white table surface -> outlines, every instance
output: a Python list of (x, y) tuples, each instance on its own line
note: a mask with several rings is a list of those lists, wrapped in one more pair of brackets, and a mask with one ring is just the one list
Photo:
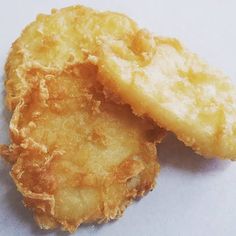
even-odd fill
[[(123, 217), (116, 221), (105, 225), (81, 227), (75, 234), (82, 236), (94, 235), (101, 236), (144, 236), (232, 236), (236, 235), (236, 163), (228, 161), (207, 160), (195, 154), (170, 134), (164, 142), (159, 147), (159, 153), (161, 165), (161, 171), (156, 188), (141, 200), (128, 207)], [(24, 26), (33, 20), (38, 13), (49, 13), (51, 8), (59, 8), (80, 3), (101, 10), (111, 10), (126, 13), (137, 21), (141, 27), (146, 27), (160, 35), (177, 37), (182, 40), (189, 49), (198, 53), (211, 64), (219, 68), (236, 81), (236, 0), (230, 0), (132, 0), (127, 1), (115, 0), (66, 1), (60, 0), (7, 0), (1, 1), (0, 9), (0, 143), (8, 142), (7, 128), (9, 115), (3, 106), (4, 87), (3, 89), (4, 72), (3, 67), (11, 44), (19, 35)], [(24, 208), (21, 202), (21, 198), (8, 174), (9, 168), (4, 162), (0, 160), (0, 235), (12, 236), (17, 235), (39, 235), (43, 236), (54, 235), (68, 235), (57, 231), (41, 231), (34, 222), (30, 211)]]

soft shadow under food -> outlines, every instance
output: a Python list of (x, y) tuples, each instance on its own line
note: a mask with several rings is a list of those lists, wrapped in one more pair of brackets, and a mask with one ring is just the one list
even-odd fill
[(170, 166), (174, 168), (178, 168), (182, 169), (186, 171), (195, 172), (202, 172), (200, 173), (213, 172), (222, 171), (226, 169), (230, 165), (231, 161), (227, 160), (211, 159), (207, 159), (195, 153), (194, 153), (192, 149), (187, 147), (180, 141), (171, 133), (169, 133), (163, 142), (158, 146), (158, 150), (161, 167), (164, 168)]

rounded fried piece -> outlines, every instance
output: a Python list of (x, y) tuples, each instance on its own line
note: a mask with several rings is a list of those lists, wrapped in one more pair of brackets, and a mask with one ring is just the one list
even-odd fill
[(74, 231), (81, 223), (105, 221), (119, 217), (130, 202), (134, 199), (141, 196), (153, 188), (159, 167), (157, 160), (155, 143), (161, 139), (162, 131), (148, 121), (134, 116), (128, 106), (114, 104), (106, 100), (103, 95), (101, 86), (95, 81), (97, 70), (93, 65), (84, 64), (82, 65), (75, 65), (58, 74), (50, 74), (44, 75), (44, 72), (39, 70), (29, 71), (31, 75), (28, 79), (34, 81), (31, 90), (21, 100), (14, 111), (10, 126), (11, 135), (13, 144), (9, 147), (9, 160), (15, 160), (11, 173), (19, 191), (23, 194), (25, 206), (33, 209), (37, 223), (43, 228), (51, 228), (61, 225), (65, 230)]
[(87, 62), (89, 58), (94, 63), (95, 58), (89, 55), (96, 51), (95, 42), (97, 36), (113, 35), (115, 39), (121, 38), (129, 41), (130, 36), (137, 26), (126, 17), (113, 13), (98, 13), (90, 9), (79, 7), (71, 7), (54, 12), (50, 16), (40, 15), (36, 21), (26, 28), (19, 39), (14, 44), (6, 65), (7, 80), (6, 82), (7, 104), (13, 114), (10, 125), (10, 131), (12, 142), (8, 149), (3, 145), (1, 149), (6, 159), (13, 163), (11, 174), (19, 190), (24, 197), (24, 204), (33, 210), (35, 218), (41, 228), (50, 229), (59, 226), (64, 229), (73, 232), (81, 223), (102, 222), (119, 217), (132, 200), (142, 196), (153, 188), (159, 167), (156, 155), (156, 143), (160, 141), (164, 132), (150, 121), (135, 116), (127, 105), (121, 105), (113, 103), (108, 96), (104, 96), (103, 88), (97, 80), (97, 66)]
[(20, 37), (14, 43), (6, 64), (6, 72), (7, 76), (6, 87), (8, 91), (6, 98), (9, 109), (13, 110), (21, 97), (25, 92), (27, 88), (26, 75), (27, 68), (39, 68), (48, 73), (58, 71), (62, 71), (64, 68), (77, 63), (84, 63), (87, 59), (89, 55), (93, 55), (96, 50), (96, 42), (100, 37), (111, 36), (115, 39), (121, 39), (128, 42), (133, 39), (131, 37), (137, 30), (136, 23), (127, 17), (121, 14), (108, 12), (98, 12), (82, 6), (73, 6), (58, 10), (52, 10), (52, 15), (39, 15), (35, 21), (25, 28)]
[(132, 35), (133, 39), (130, 43), (110, 37), (103, 37), (99, 47), (98, 60), (100, 80), (107, 90), (115, 94), (126, 104), (130, 104), (135, 113), (140, 116), (147, 116), (151, 118), (160, 126), (175, 133), (178, 138), (198, 153), (210, 158), (217, 157), (224, 159), (236, 160), (236, 89), (230, 80), (219, 72), (212, 69), (196, 55), (183, 48), (179, 41), (169, 38), (165, 38), (155, 37), (146, 30), (141, 30)]

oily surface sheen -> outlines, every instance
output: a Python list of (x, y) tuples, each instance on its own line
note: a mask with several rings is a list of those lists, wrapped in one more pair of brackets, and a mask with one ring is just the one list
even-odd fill
[(191, 147), (198, 153), (208, 157), (213, 157), (236, 159), (236, 90), (231, 81), (219, 72), (212, 69), (194, 54), (188, 51), (175, 39), (155, 37), (145, 30), (141, 30), (134, 35), (131, 43), (129, 44), (121, 40), (116, 40), (110, 37), (104, 37), (100, 46), (98, 57), (100, 80), (106, 88), (106, 89), (120, 97), (123, 102), (131, 105), (134, 111), (137, 115), (150, 117), (162, 127), (175, 133), (179, 139), (183, 141), (186, 145)]
[(121, 38), (125, 41), (130, 41), (130, 35), (136, 31), (136, 24), (127, 17), (114, 13), (98, 13), (90, 9), (78, 6), (63, 9), (59, 11), (53, 11), (52, 15), (42, 15), (34, 22), (27, 27), (13, 45), (6, 66), (7, 81), (6, 79), (7, 105), (13, 114), (10, 124), (10, 131), (12, 142), (9, 147), (2, 145), (0, 149), (2, 155), (13, 164), (11, 174), (19, 190), (23, 195), (25, 205), (32, 209), (36, 220), (41, 228), (49, 229), (59, 226), (65, 230), (74, 231), (80, 224), (90, 222), (101, 222), (119, 217), (130, 202), (134, 199), (142, 196), (153, 188), (159, 167), (156, 157), (156, 144), (162, 135), (162, 131), (151, 122), (134, 116), (129, 107), (125, 105), (118, 105), (109, 100), (109, 95), (104, 96), (102, 87), (97, 81), (97, 66), (87, 62), (88, 56), (93, 63), (93, 54), (96, 50), (95, 43), (97, 37), (109, 35), (117, 39)]

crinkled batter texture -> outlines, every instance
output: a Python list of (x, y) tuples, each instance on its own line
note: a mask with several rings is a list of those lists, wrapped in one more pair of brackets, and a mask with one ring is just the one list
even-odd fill
[(136, 114), (140, 116), (147, 116), (151, 118), (162, 127), (175, 133), (179, 139), (183, 141), (186, 145), (191, 147), (198, 153), (208, 157), (218, 157), (224, 159), (236, 160), (236, 89), (230, 80), (219, 72), (212, 69), (194, 54), (188, 51), (175, 39), (167, 38), (155, 37), (146, 30), (141, 30), (133, 34), (131, 42), (121, 40), (106, 36), (100, 40), (100, 45), (97, 56), (100, 76), (100, 80), (107, 90), (111, 93), (116, 94), (125, 104), (130, 104)]
[(103, 97), (102, 90), (99, 84), (95, 82), (96, 66), (82, 64), (74, 66), (58, 74), (49, 74), (45, 75), (43, 71), (33, 70), (28, 72), (28, 80), (32, 81), (31, 89), (21, 100), (14, 111), (10, 126), (12, 142), (5, 154), (10, 161), (14, 163), (11, 173), (19, 191), (23, 194), (25, 205), (34, 211), (35, 219), (42, 228), (50, 229), (60, 225), (66, 230), (73, 231), (82, 223), (107, 221), (119, 217), (131, 200), (141, 196), (153, 188), (159, 167), (156, 157), (156, 144), (162, 135), (161, 131), (149, 122), (135, 117), (127, 106), (114, 104)]
[(12, 144), (8, 146), (1, 146), (0, 150), (7, 160), (13, 164), (11, 175), (24, 198), (24, 204), (33, 210), (35, 218), (41, 228), (50, 229), (59, 226), (64, 229), (72, 232), (82, 223), (107, 221), (119, 217), (130, 202), (134, 199), (142, 196), (153, 188), (159, 167), (157, 160), (155, 144), (160, 141), (164, 133), (150, 121), (135, 117), (127, 105), (117, 105), (110, 101), (108, 95), (104, 97), (103, 88), (96, 80), (97, 74), (97, 67), (87, 62), (88, 52), (92, 53), (95, 49), (94, 43), (97, 36), (111, 34), (116, 39), (130, 40), (130, 36), (137, 28), (132, 21), (122, 15), (111, 13), (98, 13), (90, 9), (79, 7), (73, 7), (54, 12), (49, 16), (39, 16), (36, 21), (26, 28), (21, 36), (14, 44), (6, 65), (7, 81), (6, 80), (7, 106), (13, 113), (10, 125)]
[(68, 66), (87, 61), (88, 57), (92, 60), (97, 48), (96, 42), (102, 37), (109, 36), (115, 39), (121, 39), (128, 44), (132, 39), (132, 35), (138, 30), (135, 22), (122, 14), (107, 12), (98, 12), (86, 7), (78, 6), (73, 6), (58, 10), (52, 10), (52, 15), (39, 15), (36, 20), (24, 29), (21, 36), (14, 43), (7, 62), (6, 67), (7, 80), (5, 84), (8, 92), (6, 99), (9, 109), (13, 110), (21, 97), (25, 92), (28, 86), (26, 80), (28, 68), (38, 68), (43, 70), (48, 73), (61, 71)]

